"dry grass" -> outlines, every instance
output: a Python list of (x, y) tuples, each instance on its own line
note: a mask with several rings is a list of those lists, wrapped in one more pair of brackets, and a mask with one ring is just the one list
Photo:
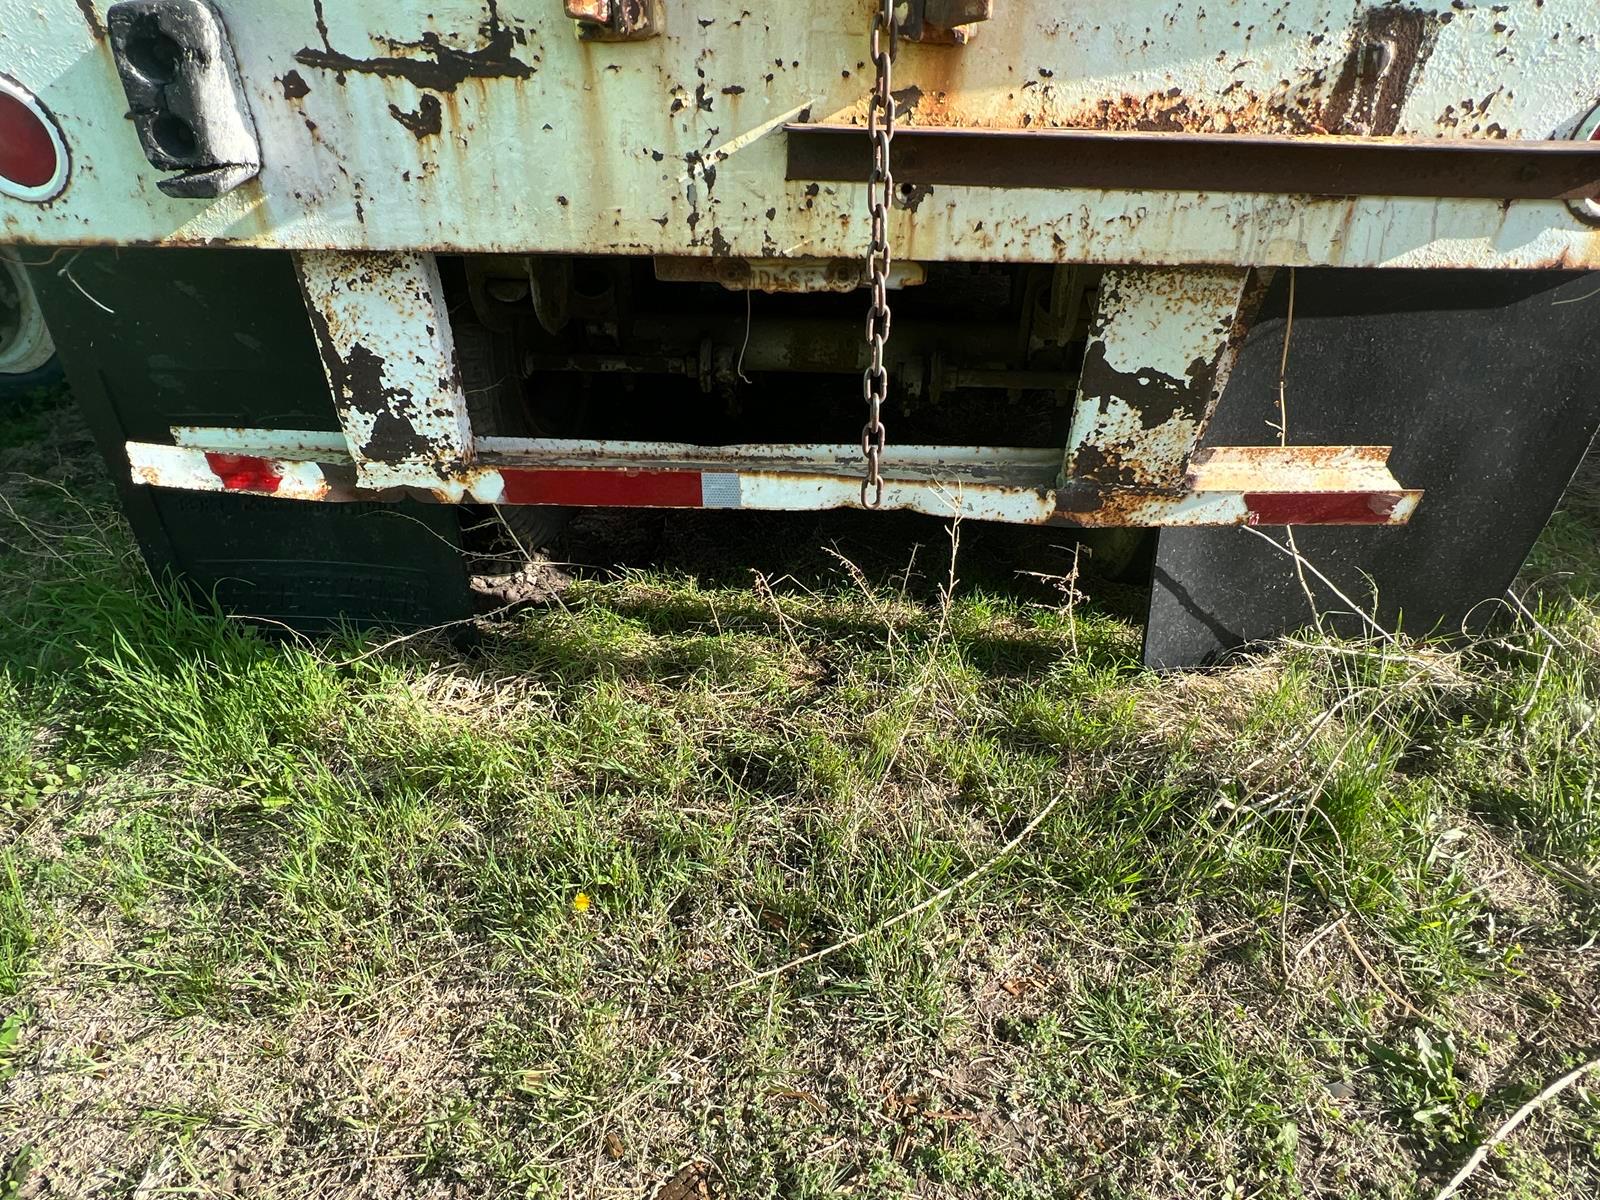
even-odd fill
[[(1595, 525), (1580, 502), (1556, 521), (1530, 568), (1533, 613), (1471, 647), (1298, 638), (1228, 671), (1157, 679), (1136, 668), (1137, 631), (1073, 589), (983, 577), (988, 533), (962, 529), (954, 574), (942, 529), (875, 562), (843, 538), (791, 536), (801, 561), (734, 580), (687, 564), (576, 583), (560, 601), (493, 626), (470, 657), (435, 638), (272, 642), (218, 616), (167, 611), (132, 566), (125, 533), (100, 507), (66, 511), (57, 490), (10, 478), (0, 536), (0, 985), (9, 1017), (0, 1054), (0, 1196), (648, 1196), (685, 1163), (704, 1162), (720, 1196), (1430, 1196), (1521, 1103), (1600, 1045), (1600, 827)], [(1600, 1177), (1600, 1102), (1582, 1083), (1552, 1102), (1491, 1154), (1465, 1195), (1593, 1195)], [(85, 447), (54, 417), (13, 436), (55, 446), (80, 474)], [(738, 560), (724, 522), (702, 537), (720, 563)]]

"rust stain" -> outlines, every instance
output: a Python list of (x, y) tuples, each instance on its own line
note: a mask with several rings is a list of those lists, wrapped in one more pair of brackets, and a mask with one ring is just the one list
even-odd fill
[(298, 71), (290, 70), (279, 80), (285, 100), (296, 101), (302, 99), (311, 92), (310, 88)]
[(1168, 502), (1178, 499), (1183, 493), (1178, 490), (1158, 490), (1122, 482), (1075, 481), (1055, 491), (1055, 511), (1043, 523), (1079, 527), (1138, 527), (1147, 523), (1147, 511), (1153, 502)]
[(1049, 122), (1056, 126), (1142, 132), (1199, 132), (1281, 134), (1315, 132), (1319, 127), (1320, 107), (1314, 95), (1290, 94), (1263, 97), (1242, 87), (1227, 89), (1214, 101), (1203, 100), (1176, 87), (1140, 96), (1127, 95), (1096, 100), (1091, 106)]
[(94, 39), (98, 41), (103, 41), (108, 33), (94, 6), (93, 0), (76, 0), (77, 5), (85, 20)]
[[(1397, 133), (1402, 108), (1418, 73), (1431, 54), (1440, 28), (1454, 16), (1410, 6), (1369, 9), (1359, 20), (1350, 49), (1336, 72), (1320, 69), (1292, 83), (1284, 78), (1274, 90), (1259, 90), (1238, 79), (1209, 95), (1196, 88), (1173, 84), (1141, 94), (1129, 93), (1069, 101), (1059, 95), (1048, 70), (1019, 84), (997, 117), (976, 117), (968, 108), (978, 95), (965, 80), (966, 55), (944, 54), (927, 57), (912, 69), (917, 81), (894, 91), (902, 119), (912, 125), (957, 127), (984, 125), (1007, 128), (1083, 128), (1125, 132), (1245, 133), (1271, 135), (1332, 133), (1382, 136)], [(1460, 121), (1440, 117), (1440, 130)]]
[[(1136, 463), (1127, 461), (1114, 445), (1089, 443), (1077, 448), (1073, 458), (1074, 479), (1113, 488), (1130, 487), (1146, 482), (1146, 472)], [(1076, 489), (1069, 489), (1071, 496), (1089, 495)]]
[(419, 141), (441, 133), (443, 125), (442, 106), (438, 98), (431, 94), (423, 94), (417, 112), (407, 112), (394, 103), (387, 105), (392, 118), (412, 132)]
[(474, 50), (464, 50), (448, 45), (436, 32), (426, 31), (414, 42), (395, 43), (398, 47), (420, 51), (425, 57), (378, 57), (358, 58), (332, 47), (321, 0), (313, 0), (322, 48), (305, 47), (294, 56), (301, 65), (334, 72), (341, 84), (349, 74), (365, 74), (403, 79), (420, 89), (449, 93), (469, 79), (511, 78), (524, 79), (532, 77), (537, 68), (516, 56), (515, 47), (526, 36), (500, 19), (496, 0), (487, 0), (487, 15), (478, 27), (485, 44)]
[(1369, 9), (1318, 122), (1328, 132), (1384, 136), (1396, 134), (1401, 111), (1415, 75), (1431, 53), (1440, 23), (1439, 15), (1416, 8)]

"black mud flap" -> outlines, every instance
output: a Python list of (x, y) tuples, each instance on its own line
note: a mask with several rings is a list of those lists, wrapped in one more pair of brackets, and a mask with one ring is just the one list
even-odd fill
[[(1488, 620), (1553, 511), (1600, 425), (1600, 275), (1538, 272), (1306, 270), (1298, 271), (1287, 395), (1289, 441), (1294, 444), (1392, 444), (1392, 469), (1402, 484), (1427, 492), (1415, 517), (1406, 528), (1298, 528), (1294, 536), (1300, 554), (1385, 628), (1420, 635), (1452, 632)], [(1291, 559), (1250, 531), (1239, 529), (1162, 530), (1156, 556), (1143, 659), (1153, 668), (1203, 667), (1240, 646), (1290, 633), (1311, 623), (1311, 606)], [(1202, 445), (1276, 444), (1277, 387), (1290, 273), (1279, 270)], [(1320, 608), (1339, 631), (1360, 633), (1364, 623), (1320, 581), (1307, 578)], [(1282, 528), (1261, 530), (1282, 544)]]
[(260, 251), (166, 249), (67, 251), (32, 277), (67, 376), (110, 468), (135, 536), (155, 576), (174, 578), (203, 604), (215, 597), (225, 610), (312, 632), (342, 623), (418, 627), (458, 620), (468, 615), (468, 592), (456, 510), (448, 505), (315, 503), (157, 489), (132, 483), (124, 446), (128, 440), (168, 442), (172, 425), (245, 426), (274, 429), (337, 430), (337, 418), (287, 254)]

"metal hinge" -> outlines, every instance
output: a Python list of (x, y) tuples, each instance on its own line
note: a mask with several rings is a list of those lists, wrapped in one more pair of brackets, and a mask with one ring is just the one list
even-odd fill
[(899, 27), (900, 36), (906, 41), (931, 44), (964, 45), (977, 33), (971, 25), (992, 19), (994, 0), (910, 0), (906, 17)]
[(563, 0), (565, 14), (577, 23), (579, 39), (587, 41), (631, 41), (651, 38), (661, 34), (663, 22), (662, 0)]

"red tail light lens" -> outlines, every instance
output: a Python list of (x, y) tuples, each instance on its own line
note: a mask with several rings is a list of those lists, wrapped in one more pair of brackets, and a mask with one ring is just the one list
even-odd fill
[(32, 94), (10, 79), (0, 75), (0, 195), (41, 203), (53, 198), (66, 186), (69, 163), (65, 142), (52, 117)]

